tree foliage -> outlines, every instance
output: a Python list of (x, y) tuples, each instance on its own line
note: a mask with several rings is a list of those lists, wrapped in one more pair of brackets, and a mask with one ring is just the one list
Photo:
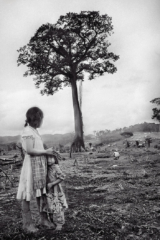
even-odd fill
[(31, 39), (28, 44), (18, 50), (19, 54), (18, 61), (18, 65), (22, 64), (26, 65), (28, 69), (23, 76), (33, 75), (37, 77), (34, 79), (36, 87), (40, 87), (41, 83), (43, 86), (43, 90), (41, 90), (41, 94), (53, 94), (64, 86), (69, 86), (75, 75), (77, 81), (78, 80), (84, 79), (84, 72), (89, 72), (89, 79), (91, 80), (97, 76), (101, 76), (104, 72), (113, 73), (118, 69), (109, 60), (117, 61), (118, 56), (107, 50), (110, 45), (107, 39), (112, 32), (113, 31), (112, 20), (108, 15), (100, 15), (99, 12), (81, 12), (80, 14), (74, 13), (70, 13), (60, 17), (56, 24), (49, 24), (49, 23), (42, 25)]
[[(160, 109), (158, 108), (153, 108), (152, 110), (153, 112), (152, 119), (156, 119), (156, 120), (160, 121)], [(156, 98), (150, 101), (150, 102), (155, 104), (160, 105), (160, 98)]]

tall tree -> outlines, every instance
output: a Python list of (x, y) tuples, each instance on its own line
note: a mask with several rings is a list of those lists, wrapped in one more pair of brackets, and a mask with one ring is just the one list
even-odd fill
[(113, 32), (112, 18), (107, 15), (101, 15), (96, 11), (83, 11), (79, 14), (75, 13), (68, 13), (64, 16), (60, 16), (56, 24), (50, 24), (48, 23), (41, 26), (30, 40), (28, 44), (18, 50), (19, 54), (18, 61), (18, 66), (22, 64), (26, 65), (28, 69), (24, 74), (24, 76), (33, 75), (37, 77), (34, 79), (36, 87), (38, 88), (42, 85), (41, 94), (53, 95), (56, 92), (66, 86), (71, 86), (73, 103), (75, 126), (75, 131), (74, 146), (79, 148), (84, 147), (83, 134), (82, 111), (81, 113), (80, 105), (78, 100), (77, 81), (84, 81), (84, 72), (88, 73), (89, 80), (91, 80), (98, 76), (102, 76), (105, 72), (113, 74), (117, 69), (111, 61), (116, 61), (119, 57), (112, 52), (108, 52), (108, 48), (110, 44), (107, 39)]
[[(160, 123), (160, 108), (153, 108), (152, 110), (153, 112), (152, 119), (155, 119), (159, 121)], [(160, 105), (160, 98), (156, 98), (150, 101), (150, 102), (155, 104)], [(159, 126), (159, 132), (160, 130), (160, 124)]]

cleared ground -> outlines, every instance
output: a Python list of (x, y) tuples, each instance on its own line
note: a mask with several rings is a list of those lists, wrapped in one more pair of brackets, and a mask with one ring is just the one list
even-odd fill
[[(152, 147), (148, 150), (132, 148), (121, 152), (120, 160), (113, 160), (113, 158), (96, 158), (104, 156), (100, 154), (93, 159), (89, 159), (88, 163), (83, 159), (78, 161), (78, 166), (74, 166), (74, 159), (67, 159), (60, 163), (63, 170), (66, 174), (66, 179), (64, 187), (68, 202), (69, 208), (66, 212), (66, 223), (62, 231), (59, 233), (43, 228), (39, 226), (40, 230), (36, 235), (31, 234), (27, 234), (22, 230), (21, 207), (21, 203), (15, 199), (20, 172), (20, 168), (13, 169), (12, 174), (14, 178), (13, 187), (11, 187), (9, 182), (6, 190), (0, 189), (0, 239), (60, 239), (58, 240), (67, 239), (88, 239), (86, 240), (95, 239), (120, 239), (124, 240), (133, 239), (143, 239), (147, 240), (156, 239), (160, 239), (160, 158), (159, 151)], [(39, 220), (35, 200), (31, 205), (34, 221), (38, 226)]]

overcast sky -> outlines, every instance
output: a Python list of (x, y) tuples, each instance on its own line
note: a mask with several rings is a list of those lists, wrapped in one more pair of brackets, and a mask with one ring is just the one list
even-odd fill
[(40, 96), (40, 90), (35, 88), (33, 77), (24, 78), (23, 75), (26, 69), (23, 65), (17, 67), (18, 49), (27, 44), (38, 28), (43, 24), (48, 23), (56, 23), (60, 15), (64, 15), (69, 12), (92, 11), (100, 11), (100, 14), (107, 14), (112, 18), (114, 29), (114, 34), (108, 39), (111, 43), (109, 50), (120, 56), (120, 58), (115, 64), (119, 70), (114, 75), (106, 74), (91, 81), (86, 80), (83, 84), (82, 99), (82, 109), (85, 134), (91, 133), (95, 130), (114, 129), (132, 125), (144, 122), (154, 122), (151, 118), (153, 105), (149, 101), (156, 97), (160, 97), (160, 9), (160, 0), (46, 0), (0, 0), (0, 136), (17, 135), (21, 133), (25, 120), (25, 114), (28, 109), (33, 106), (37, 106), (41, 108), (45, 114), (43, 125), (40, 131), (42, 134), (47, 133), (65, 133), (74, 131), (73, 107), (72, 102), (71, 89), (67, 87), (52, 96)]

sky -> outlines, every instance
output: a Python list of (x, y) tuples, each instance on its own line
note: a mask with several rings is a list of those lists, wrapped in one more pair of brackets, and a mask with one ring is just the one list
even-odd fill
[(118, 71), (114, 74), (105, 74), (90, 81), (86, 77), (82, 87), (82, 109), (84, 128), (84, 134), (93, 134), (93, 131), (98, 131), (107, 129), (112, 130), (125, 127), (144, 122), (155, 122), (151, 119), (152, 113), (152, 108), (156, 106), (150, 103), (151, 100), (160, 96), (160, 69), (159, 65), (160, 61), (160, 0), (46, 0), (0, 0), (0, 136), (12, 136), (20, 134), (24, 125), (26, 112), (30, 107), (37, 106), (43, 110), (44, 114), (44, 119), (43, 124), (40, 130), (40, 134), (50, 134), (74, 132), (74, 120), (71, 88), (67, 87), (52, 96), (42, 96), (39, 89), (36, 89), (33, 80), (34, 76), (27, 77), (23, 77), (24, 72), (27, 70), (25, 66), (17, 66), (18, 53), (17, 50), (27, 44), (36, 31), (43, 24), (50, 23), (55, 24), (60, 16), (70, 12), (80, 13), (82, 11), (98, 11), (102, 14), (107, 14), (111, 17), (114, 28), (114, 34), (108, 39), (111, 45), (108, 49), (121, 57), (115, 63)]

